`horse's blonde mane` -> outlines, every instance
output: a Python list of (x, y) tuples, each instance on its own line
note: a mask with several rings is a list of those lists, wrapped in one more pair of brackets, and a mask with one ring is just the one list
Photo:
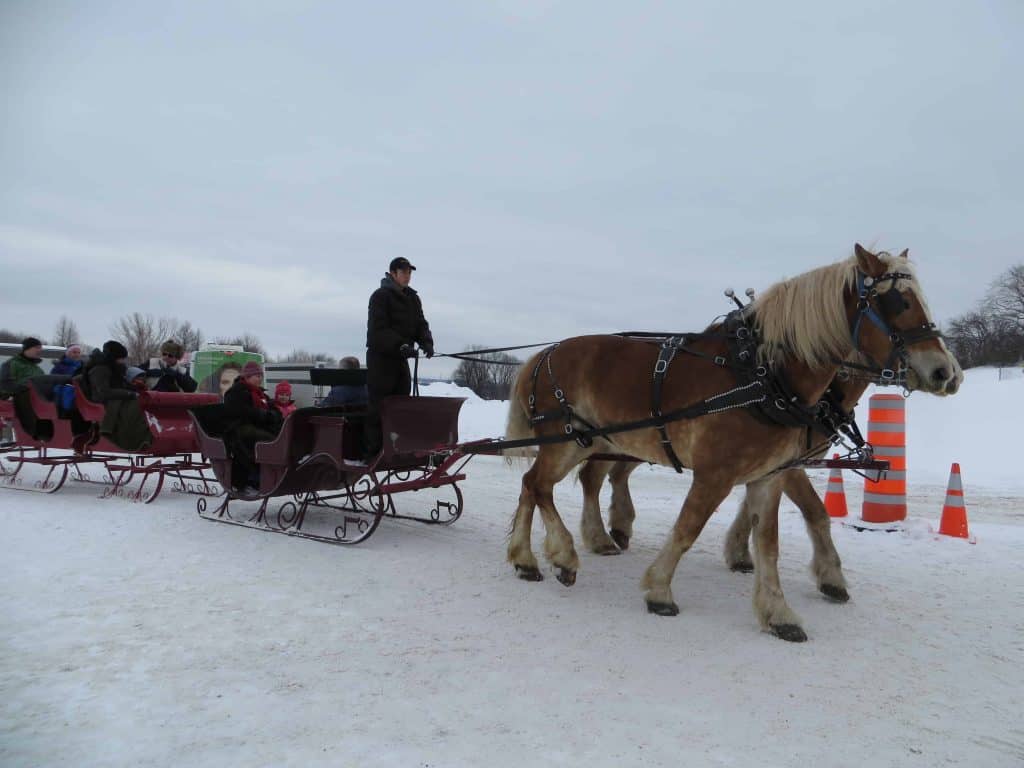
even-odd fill
[[(854, 255), (844, 261), (810, 271), (791, 279), (777, 283), (760, 295), (751, 307), (761, 342), (758, 354), (759, 362), (774, 366), (780, 364), (784, 357), (790, 356), (812, 368), (825, 367), (848, 356), (852, 350), (849, 320), (845, 312), (844, 293), (856, 286), (857, 261)], [(907, 261), (879, 251), (877, 255), (887, 266), (899, 261), (902, 267)]]

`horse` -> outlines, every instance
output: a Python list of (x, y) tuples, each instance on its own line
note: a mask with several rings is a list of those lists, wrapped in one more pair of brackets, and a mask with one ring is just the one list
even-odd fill
[[(508, 547), (508, 558), (521, 578), (537, 581), (540, 571), (529, 540), (534, 510), (539, 507), (545, 528), (544, 550), (562, 585), (575, 584), (579, 563), (573, 540), (553, 503), (553, 486), (593, 453), (621, 453), (652, 463), (690, 467), (694, 480), (665, 544), (642, 578), (647, 611), (662, 616), (679, 614), (670, 584), (680, 558), (693, 544), (712, 513), (736, 485), (745, 484), (752, 513), (755, 570), (754, 611), (762, 629), (790, 642), (808, 639), (799, 619), (786, 602), (778, 576), (778, 509), (783, 487), (781, 470), (805, 454), (814, 423), (807, 421), (844, 360), (856, 351), (890, 369), (898, 362), (914, 373), (907, 386), (932, 393), (945, 393), (955, 379), (958, 365), (937, 332), (908, 254), (873, 253), (856, 243), (852, 257), (775, 284), (755, 300), (733, 325), (712, 326), (716, 332), (695, 335), (684, 347), (686, 363), (664, 373), (656, 409), (648, 397), (652, 368), (657, 376), (662, 360), (657, 345), (611, 335), (571, 337), (533, 356), (519, 372), (510, 401), (506, 439), (537, 443), (536, 457), (523, 477)], [(748, 361), (759, 379), (737, 386), (739, 345), (754, 336), (757, 361)], [(549, 386), (539, 386), (544, 368)]]
[[(581, 517), (581, 538), (587, 550), (602, 555), (616, 555), (628, 549), (636, 513), (629, 487), (629, 479), (638, 464), (635, 460), (590, 458), (581, 466), (578, 476), (583, 492), (583, 505)], [(797, 507), (803, 516), (813, 552), (810, 569), (819, 591), (830, 601), (844, 603), (850, 599), (840, 557), (831, 536), (831, 519), (804, 469), (796, 467), (785, 471), (782, 480), (782, 491)], [(751, 535), (753, 511), (745, 496), (726, 535), (723, 550), (726, 566), (734, 572), (751, 573), (754, 567), (748, 544)], [(856, 354), (851, 362), (858, 368), (841, 367), (831, 386), (843, 411), (852, 412), (870, 383), (886, 385), (890, 382), (857, 373), (870, 363)], [(612, 492), (607, 530), (601, 516), (599, 494), (605, 478), (610, 480)], [(955, 375), (940, 395), (954, 394), (962, 382), (964, 374), (957, 363)], [(829, 451), (827, 442), (820, 452), (811, 458), (822, 457)]]

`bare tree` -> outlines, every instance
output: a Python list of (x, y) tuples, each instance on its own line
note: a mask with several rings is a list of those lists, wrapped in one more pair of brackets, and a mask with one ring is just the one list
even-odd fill
[(462, 353), (475, 359), (469, 360), (461, 360), (453, 375), (455, 382), (472, 390), (484, 399), (508, 399), (510, 391), (522, 362), (516, 358), (506, 353), (483, 353), (478, 351), (483, 348), (475, 345)]
[(177, 323), (173, 318), (162, 317), (156, 320), (151, 314), (134, 312), (122, 317), (109, 327), (114, 339), (125, 345), (130, 361), (148, 363), (149, 359), (157, 356), (161, 344), (170, 337)]
[(318, 362), (324, 362), (334, 366), (337, 362), (336, 358), (326, 353), (320, 352), (313, 353), (303, 349), (295, 349), (283, 356), (274, 358), (274, 362), (281, 363), (305, 363), (314, 364)]
[(233, 337), (225, 336), (216, 337), (213, 342), (219, 344), (242, 346), (245, 351), (266, 355), (266, 351), (261, 342), (256, 335), (246, 331), (242, 335)]
[(197, 327), (193, 327), (189, 320), (178, 324), (172, 334), (172, 338), (182, 344), (186, 352), (196, 351), (200, 349), (204, 341), (204, 336), (202, 331)]
[(17, 333), (7, 328), (0, 328), (0, 343), (21, 343), (23, 339), (29, 336), (30, 334), (18, 331)]
[(1020, 264), (1011, 267), (994, 282), (990, 290), (986, 303), (986, 309), (991, 313), (1014, 325), (1019, 332), (1024, 333), (1024, 264)]
[(57, 346), (66, 347), (80, 342), (80, 337), (76, 324), (65, 315), (61, 315), (55, 328), (53, 344)]
[(1010, 267), (992, 283), (983, 300), (979, 302), (974, 310), (950, 320), (945, 333), (949, 345), (963, 367), (967, 368), (982, 365), (997, 365), (1014, 364), (1024, 359), (1024, 263)]

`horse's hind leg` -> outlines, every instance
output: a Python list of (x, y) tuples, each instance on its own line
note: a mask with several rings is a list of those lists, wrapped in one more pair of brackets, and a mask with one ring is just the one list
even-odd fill
[(736, 516), (726, 535), (724, 545), (724, 556), (726, 564), (732, 571), (747, 573), (753, 572), (754, 568), (753, 559), (750, 552), (749, 543), (752, 527), (749, 503), (749, 494), (745, 495)]
[(520, 500), (514, 521), (507, 557), (521, 577), (530, 580), (540, 580), (540, 572), (530, 545), (530, 532), (534, 507), (539, 507), (546, 531), (544, 547), (546, 556), (558, 570), (557, 580), (570, 587), (575, 581), (580, 562), (571, 535), (558, 514), (553, 501), (553, 487), (586, 456), (575, 444), (542, 445), (532, 467), (523, 476)]
[(616, 555), (620, 553), (620, 549), (606, 531), (601, 515), (599, 493), (605, 478), (613, 466), (613, 462), (592, 460), (584, 463), (579, 473), (579, 478), (583, 492), (583, 504), (581, 520), (581, 535), (584, 546), (592, 552), (603, 555)]
[(831, 536), (831, 520), (821, 500), (804, 471), (795, 469), (786, 473), (783, 482), (783, 491), (799, 508), (804, 518), (809, 537), (813, 547), (813, 556), (811, 568), (820, 592), (831, 600), (838, 602), (848, 602), (849, 595), (839, 556)]
[(801, 642), (807, 639), (799, 618), (786, 603), (778, 574), (778, 511), (782, 489), (782, 478), (772, 476), (747, 485), (747, 492), (754, 531), (755, 584), (753, 598), (754, 609), (762, 628), (787, 641)]
[(638, 462), (619, 461), (614, 464), (609, 474), (612, 488), (612, 497), (609, 509), (609, 523), (610, 535), (616, 545), (622, 550), (628, 549), (633, 530), (633, 523), (636, 513), (631, 496), (628, 482), (631, 474), (638, 466)]
[(704, 475), (695, 473), (694, 480), (680, 513), (670, 533), (668, 540), (653, 563), (646, 571), (641, 583), (646, 592), (645, 598), (649, 612), (661, 615), (676, 615), (680, 611), (672, 596), (671, 583), (675, 570), (682, 555), (692, 546), (709, 518), (730, 492), (730, 485), (724, 482), (707, 480)]
[(524, 484), (529, 484), (546, 529), (544, 548), (546, 557), (558, 570), (556, 577), (566, 586), (574, 585), (579, 565), (579, 560), (571, 535), (558, 513), (554, 503), (553, 487), (566, 476), (570, 470), (587, 456), (574, 442), (542, 446), (534, 465), (524, 478)]
[(532, 551), (531, 538), (532, 524), (536, 501), (532, 490), (533, 484), (526, 479), (535, 471), (533, 466), (522, 479), (522, 488), (511, 531), (507, 554), (508, 559), (513, 565), (518, 576), (527, 581), (541, 581), (543, 577), (539, 569), (537, 561)]

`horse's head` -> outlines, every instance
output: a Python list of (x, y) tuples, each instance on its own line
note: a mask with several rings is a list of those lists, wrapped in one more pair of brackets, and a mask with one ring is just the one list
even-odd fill
[(962, 369), (943, 341), (933, 321), (913, 266), (909, 261), (906, 249), (897, 257), (883, 251), (874, 254), (857, 243), (855, 251), (857, 265), (856, 302), (852, 320), (852, 339), (855, 349), (877, 362), (887, 374), (901, 364), (907, 367), (906, 385), (909, 390), (919, 390), (938, 395), (950, 395), (957, 391), (963, 379)]

